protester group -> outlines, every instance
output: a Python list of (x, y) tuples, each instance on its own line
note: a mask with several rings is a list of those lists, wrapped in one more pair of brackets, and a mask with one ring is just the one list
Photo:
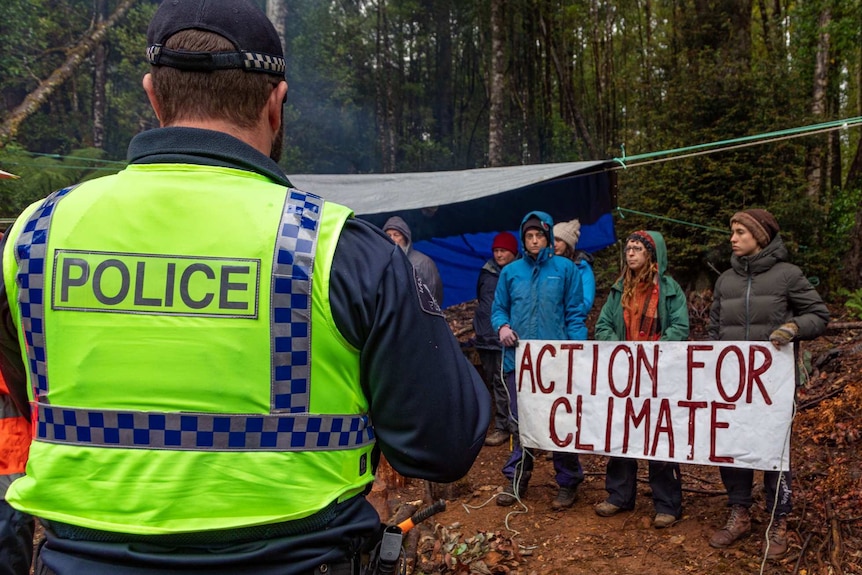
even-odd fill
[[(279, 164), (287, 88), (282, 40), (264, 13), (251, 0), (166, 0), (148, 25), (144, 89), (160, 127), (142, 132), (131, 141), (125, 170), (61, 189), (26, 208), (0, 241), (0, 575), (42, 575), (129, 575), (185, 573), (279, 575), (394, 573), (401, 547), (389, 547), (400, 526), (387, 526), (367, 499), (381, 455), (400, 474), (436, 482), (452, 482), (466, 475), (483, 446), (507, 446), (497, 504), (506, 507), (527, 499), (536, 454), (520, 443), (514, 352), (521, 339), (587, 341), (587, 319), (597, 295), (591, 255), (579, 250), (580, 221), (559, 221), (541, 210), (525, 214), (515, 233), (501, 232), (493, 241), (491, 257), (478, 273), (475, 340), (487, 386), (454, 337), (441, 310), (444, 287), (434, 261), (414, 248), (406, 219), (394, 215), (380, 229), (312, 192), (295, 189)], [(829, 311), (799, 268), (790, 263), (775, 217), (763, 209), (743, 209), (730, 218), (731, 267), (716, 280), (708, 336), (717, 341), (770, 341), (777, 347), (816, 337), (825, 329)], [(689, 336), (687, 296), (668, 272), (667, 246), (661, 232), (640, 229), (623, 236), (624, 269), (608, 292), (591, 336), (598, 341), (685, 341)], [(729, 508), (728, 522), (709, 539), (713, 547), (726, 548), (751, 531), (753, 470), (721, 467)], [(764, 554), (775, 559), (786, 553), (791, 473), (770, 470), (764, 474), (769, 525)], [(648, 461), (656, 528), (672, 528), (683, 516), (679, 464)], [(606, 471), (607, 498), (594, 506), (602, 518), (634, 509), (639, 461), (610, 456)], [(554, 451), (551, 455), (558, 491), (551, 508), (560, 512), (574, 506), (585, 473), (575, 452)], [(45, 535), (33, 557), (34, 518), (38, 518)]]
[[(595, 278), (588, 255), (576, 250), (580, 227), (578, 219), (555, 224), (547, 213), (536, 211), (525, 215), (518, 230), (519, 238), (506, 231), (494, 237), (493, 256), (480, 271), (474, 322), (475, 342), (485, 380), (495, 399), (494, 423), (485, 441), (489, 447), (511, 442), (511, 452), (502, 469), (505, 480), (495, 502), (507, 507), (526, 499), (537, 453), (520, 445), (514, 351), (520, 339), (549, 340), (587, 340), (586, 319), (595, 300)], [(770, 341), (777, 349), (799, 339), (812, 339), (824, 332), (829, 311), (800, 269), (789, 262), (776, 218), (766, 210), (754, 208), (737, 212), (730, 217), (731, 267), (716, 280), (708, 328), (709, 339), (720, 341)], [(621, 244), (625, 260), (622, 272), (612, 285), (595, 322), (593, 337), (600, 341), (648, 342), (689, 340), (689, 303), (682, 287), (668, 274), (668, 252), (661, 232), (638, 229), (629, 233)], [(729, 512), (725, 525), (710, 536), (709, 545), (725, 549), (750, 533), (754, 470), (721, 465), (721, 479), (727, 491)], [(779, 559), (788, 551), (787, 518), (791, 510), (791, 472), (768, 470), (763, 473), (768, 526), (764, 541), (764, 558)], [(653, 527), (661, 529), (675, 525), (684, 517), (680, 463), (652, 460), (646, 462), (654, 510)], [(609, 456), (605, 476), (606, 499), (593, 505), (596, 514), (605, 518), (636, 508), (638, 458)], [(576, 452), (552, 451), (552, 459), (558, 490), (550, 508), (561, 511), (574, 505), (584, 475)], [(780, 449), (781, 438), (775, 437), (774, 444)]]

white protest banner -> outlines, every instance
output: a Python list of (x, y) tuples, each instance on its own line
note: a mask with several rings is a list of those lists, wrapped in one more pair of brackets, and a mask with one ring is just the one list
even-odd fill
[(789, 437), (795, 389), (795, 367), (792, 345), (777, 349), (768, 342), (626, 342), (521, 340), (517, 347), (515, 376), (521, 440), (524, 446), (554, 451), (592, 453), (687, 463), (775, 470), (789, 470)]

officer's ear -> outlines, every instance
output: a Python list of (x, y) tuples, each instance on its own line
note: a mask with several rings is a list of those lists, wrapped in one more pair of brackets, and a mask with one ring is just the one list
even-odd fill
[(270, 127), (275, 132), (279, 131), (282, 121), (283, 105), (286, 101), (286, 96), (288, 88), (286, 81), (281, 80), (278, 84), (272, 91), (267, 101), (267, 117)]
[(161, 118), (160, 105), (155, 96), (151, 73), (148, 73), (143, 76), (142, 84), (151, 106), (162, 127), (163, 125)]

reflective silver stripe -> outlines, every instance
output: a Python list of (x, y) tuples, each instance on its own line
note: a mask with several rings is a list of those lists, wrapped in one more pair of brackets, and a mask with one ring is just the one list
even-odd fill
[(29, 218), (15, 243), (15, 254), (18, 265), (18, 271), (16, 279), (19, 288), (18, 303), (21, 316), (21, 328), (24, 333), (27, 344), (28, 367), (35, 398), (47, 396), (48, 386), (46, 363), (46, 346), (44, 334), (44, 325), (45, 281), (44, 272), (47, 262), (45, 261), (50, 223), (56, 204), (77, 186), (73, 186), (59, 190), (48, 196)]
[(271, 413), (309, 413), (312, 274), (323, 201), (319, 196), (288, 188), (274, 252), (272, 277), (271, 312), (272, 386)]
[(351, 449), (365, 446), (374, 442), (374, 433), (367, 416), (311, 415), (263, 415), (122, 411), (67, 408), (39, 403), (37, 433), (39, 439), (46, 442), (95, 446), (149, 449), (209, 451), (318, 451)]
[(274, 253), (272, 283), (272, 325), (271, 414), (167, 413), (70, 408), (48, 405), (46, 395), (49, 389), (45, 360), (44, 315), (45, 260), (50, 223), (56, 203), (74, 188), (67, 188), (50, 195), (27, 221), (15, 247), (18, 264), (19, 305), (26, 339), (30, 373), (38, 399), (36, 439), (47, 442), (111, 447), (230, 451), (305, 451), (351, 449), (374, 443), (374, 432), (367, 415), (317, 415), (308, 413), (310, 365), (311, 284), (318, 229), (323, 203), (319, 197), (294, 190), (287, 190)]

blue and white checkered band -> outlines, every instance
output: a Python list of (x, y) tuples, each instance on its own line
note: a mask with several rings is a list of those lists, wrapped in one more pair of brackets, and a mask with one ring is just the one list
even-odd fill
[(214, 70), (241, 69), (253, 72), (263, 72), (275, 75), (284, 76), (286, 68), (285, 58), (270, 54), (248, 51), (212, 52), (191, 52), (168, 49), (158, 43), (147, 47), (147, 62), (155, 66), (167, 66), (187, 70), (210, 71)]
[(271, 343), (271, 405), (269, 414), (220, 414), (216, 413), (121, 411), (64, 407), (48, 404), (49, 387), (44, 322), (45, 279), (44, 274), (49, 230), (56, 203), (75, 188), (67, 188), (50, 195), (26, 222), (14, 246), (18, 265), (19, 302), (38, 414), (36, 436), (39, 441), (90, 446), (179, 450), (250, 451), (306, 451), (351, 449), (370, 445), (376, 440), (368, 415), (356, 414), (334, 415), (309, 413), (310, 365), (311, 284), (319, 221), (323, 205), (321, 198), (292, 189), (287, 189), (275, 247), (272, 276)]
[(266, 54), (253, 52), (244, 51), (243, 54), (245, 58), (244, 64), (244, 68), (249, 71), (265, 71), (271, 73), (276, 73), (280, 75), (284, 75), (286, 67), (284, 58)]
[(272, 321), (271, 332), (273, 356), (273, 413), (308, 413), (309, 398), (312, 273), (317, 242), (319, 220), (322, 214), (323, 201), (320, 197), (289, 188), (283, 209), (281, 223), (275, 246), (272, 279)]
[(173, 413), (76, 409), (40, 404), (38, 408), (37, 436), (40, 441), (91, 446), (177, 450), (250, 451), (319, 451), (358, 448), (374, 441), (373, 429), (366, 416), (349, 417), (324, 415), (229, 415), (201, 413)]
[(36, 399), (45, 396), (48, 390), (45, 335), (44, 330), (45, 272), (49, 226), (55, 207), (59, 201), (76, 187), (73, 186), (59, 190), (48, 196), (29, 218), (16, 242), (15, 254), (18, 265), (17, 281), (19, 290), (19, 304), (22, 326), (27, 344), (26, 348), (34, 395)]

